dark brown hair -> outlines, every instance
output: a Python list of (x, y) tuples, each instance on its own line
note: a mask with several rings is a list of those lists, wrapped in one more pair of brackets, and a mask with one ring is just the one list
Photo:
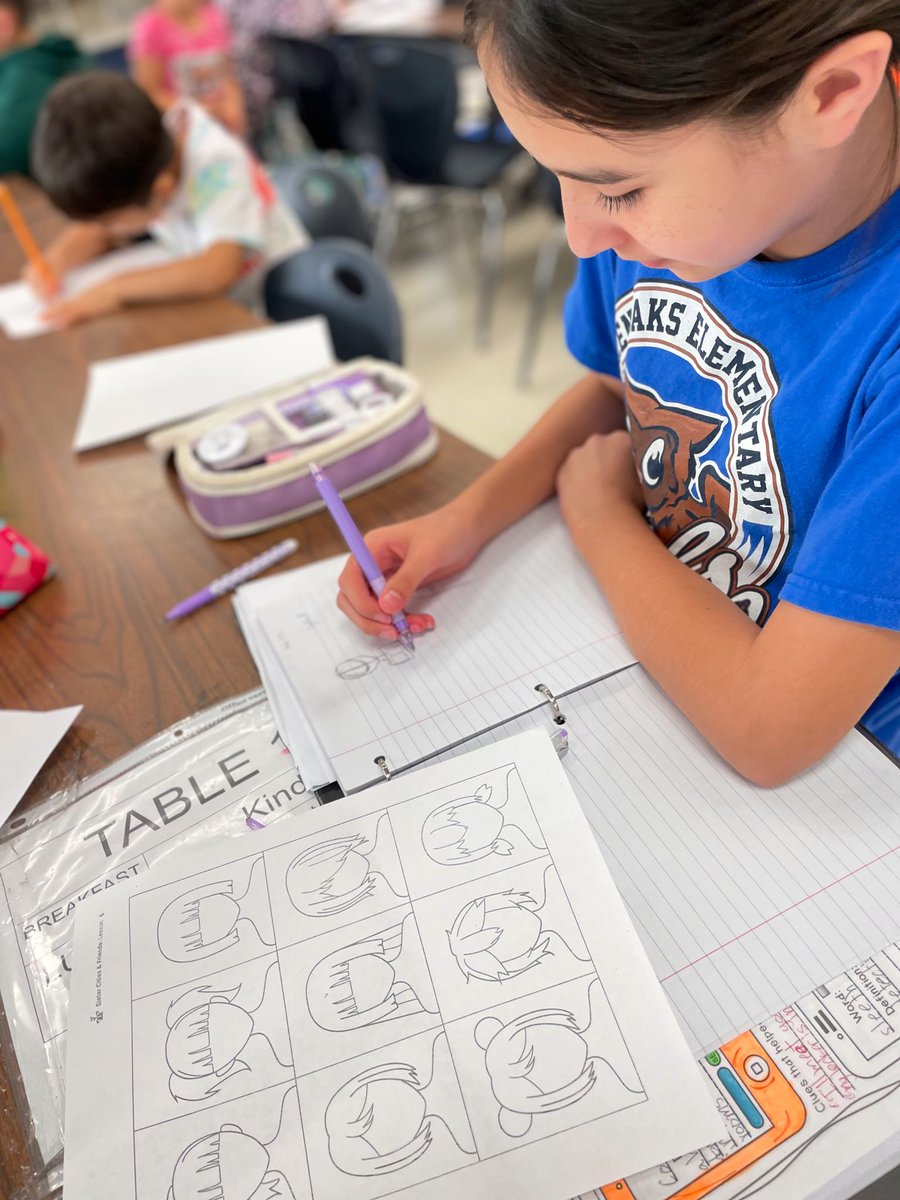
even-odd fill
[(900, 0), (468, 0), (466, 7), (467, 35), (476, 46), (487, 38), (505, 76), (521, 94), (563, 119), (587, 128), (626, 131), (662, 130), (705, 118), (756, 121), (776, 115), (789, 100), (813, 61), (843, 40), (866, 31), (883, 30), (894, 40), (890, 66), (897, 66), (900, 43)]
[(76, 220), (90, 220), (132, 205), (145, 206), (150, 199), (154, 182), (174, 159), (175, 146), (160, 113), (148, 96), (125, 76), (109, 71), (92, 71), (72, 76), (58, 83), (49, 94), (40, 113), (32, 144), (32, 169), (36, 179), (52, 201), (63, 213)]

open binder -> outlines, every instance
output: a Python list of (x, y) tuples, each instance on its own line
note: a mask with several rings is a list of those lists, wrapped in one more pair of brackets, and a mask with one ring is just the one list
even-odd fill
[(897, 762), (856, 730), (824, 761), (784, 787), (768, 790), (753, 786), (725, 765), (637, 665), (551, 503), (536, 511), (491, 544), (466, 573), (448, 583), (432, 598), (441, 633), (421, 640), (414, 664), (397, 643), (375, 644), (358, 633), (333, 606), (340, 558), (250, 584), (238, 593), (237, 611), (263, 676), (283, 734), (308, 784), (336, 779), (346, 792), (358, 791), (442, 757), (460, 754), (527, 729), (542, 728), (569, 747), (563, 763), (657, 972), (695, 1051), (709, 1049), (900, 936), (900, 818)]

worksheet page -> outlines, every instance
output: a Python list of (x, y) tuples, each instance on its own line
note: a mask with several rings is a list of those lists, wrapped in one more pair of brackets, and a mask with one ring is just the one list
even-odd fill
[(330, 805), (235, 845), (187, 850), (165, 871), (98, 898), (78, 914), (67, 1067), (66, 1200), (185, 1198), (202, 1195), (371, 1200), (400, 1192), (414, 1200), (515, 1195), (521, 1200), (556, 1200), (719, 1136), (720, 1115), (669, 1009), (546, 734), (532, 732)]
[(414, 608), (435, 614), (436, 631), (417, 640), (414, 654), (397, 642), (383, 642), (360, 633), (336, 608), (337, 581), (344, 556), (295, 571), (291, 577), (295, 585), (288, 595), (282, 575), (277, 583), (262, 581), (241, 592), (253, 601), (260, 625), (278, 655), (342, 787), (349, 793), (382, 778), (378, 757), (393, 771), (427, 758), (545, 702), (541, 686), (556, 694), (599, 678), (635, 661), (598, 587), (574, 547), (554, 501), (540, 507), (492, 541), (464, 572), (416, 595)]

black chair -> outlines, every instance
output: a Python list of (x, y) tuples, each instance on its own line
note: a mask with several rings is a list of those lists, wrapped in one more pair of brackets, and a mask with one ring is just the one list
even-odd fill
[(329, 41), (319, 42), (281, 35), (270, 35), (266, 39), (272, 62), (272, 74), (276, 96), (293, 102), (298, 117), (317, 149), (357, 153), (369, 149), (371, 140), (364, 131), (360, 115), (359, 90), (354, 76), (352, 55), (348, 48)]
[(345, 361), (362, 356), (372, 356), (401, 364), (403, 357), (402, 318), (393, 288), (385, 271), (366, 247), (357, 242), (340, 238), (324, 238), (270, 269), (266, 278), (264, 292), (266, 313), (273, 321), (280, 322), (321, 314), (328, 320), (337, 359)]
[(437, 48), (403, 40), (359, 39), (357, 46), (366, 98), (376, 120), (379, 149), (389, 175), (395, 180), (448, 192), (464, 192), (477, 196), (483, 208), (482, 261), (476, 340), (484, 344), (488, 340), (494, 292), (499, 272), (506, 207), (497, 183), (505, 169), (522, 152), (517, 144), (488, 137), (475, 142), (456, 137), (455, 128), (458, 102), (456, 69), (450, 57)]
[(302, 162), (273, 171), (273, 178), (283, 198), (302, 223), (313, 241), (325, 237), (349, 238), (371, 248), (375, 242), (373, 222), (357, 187), (344, 171), (322, 162)]

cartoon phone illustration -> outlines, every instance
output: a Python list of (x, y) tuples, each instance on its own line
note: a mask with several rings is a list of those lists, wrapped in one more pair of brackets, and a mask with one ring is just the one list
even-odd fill
[(726, 1121), (743, 1131), (729, 1154), (719, 1143), (711, 1155), (700, 1151), (674, 1160), (659, 1170), (666, 1172), (663, 1177), (647, 1171), (629, 1182), (620, 1180), (599, 1189), (599, 1196), (606, 1200), (675, 1200), (702, 1200), (803, 1128), (807, 1115), (805, 1105), (754, 1035), (746, 1032), (705, 1057), (704, 1065), (720, 1097), (720, 1108)]

